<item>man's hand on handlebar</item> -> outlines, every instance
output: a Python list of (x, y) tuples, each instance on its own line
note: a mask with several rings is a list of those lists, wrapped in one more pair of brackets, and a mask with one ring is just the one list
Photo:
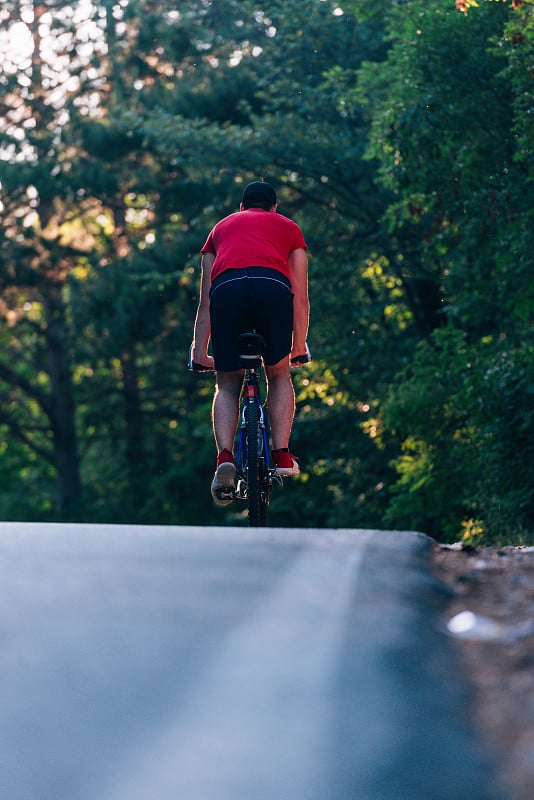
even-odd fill
[(305, 345), (305, 352), (301, 354), (294, 356), (290, 356), (290, 367), (298, 367), (308, 363), (312, 360), (311, 353), (309, 349), (307, 342)]
[[(189, 354), (188, 369), (194, 372), (214, 372), (215, 370), (213, 357), (208, 355), (201, 358), (197, 361), (194, 356), (193, 346), (191, 346)], [(299, 355), (290, 357), (290, 365), (292, 368), (296, 368), (308, 363), (312, 360), (311, 354), (308, 346), (306, 342), (305, 348), (305, 352)]]
[(199, 372), (214, 372), (215, 370), (213, 357), (208, 355), (200, 357), (195, 357), (193, 345), (191, 345), (189, 356), (188, 367), (190, 371)]

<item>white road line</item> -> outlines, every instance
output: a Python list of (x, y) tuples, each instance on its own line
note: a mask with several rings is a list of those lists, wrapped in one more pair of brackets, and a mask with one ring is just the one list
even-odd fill
[(125, 763), (117, 764), (117, 774), (109, 786), (98, 788), (98, 800), (215, 800), (311, 800), (328, 796), (323, 749), (329, 714), (328, 696), (336, 681), (335, 672), (353, 593), (368, 537), (364, 533), (349, 547), (317, 545), (303, 550), (283, 581), (254, 616), (224, 639), (217, 656), (199, 677), (198, 684), (185, 707), (169, 709), (170, 720), (148, 740), (138, 742)]

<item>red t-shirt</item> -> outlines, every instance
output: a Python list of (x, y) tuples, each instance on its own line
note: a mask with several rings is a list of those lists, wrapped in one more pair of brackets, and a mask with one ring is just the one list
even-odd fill
[(265, 267), (280, 271), (290, 280), (288, 261), (289, 254), (295, 249), (307, 247), (301, 228), (290, 219), (277, 213), (254, 208), (232, 213), (217, 223), (209, 234), (201, 252), (215, 254), (215, 259), (211, 275), (212, 280), (228, 268)]

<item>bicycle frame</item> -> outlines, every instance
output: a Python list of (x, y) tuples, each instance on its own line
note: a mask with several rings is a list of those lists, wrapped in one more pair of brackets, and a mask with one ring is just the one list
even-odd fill
[(254, 344), (252, 340), (250, 353), (242, 355), (242, 362), (245, 366), (245, 375), (243, 385), (236, 465), (237, 476), (236, 499), (248, 501), (249, 522), (251, 526), (265, 526), (267, 522), (267, 513), (270, 495), (274, 483), (282, 484), (282, 479), (270, 464), (270, 434), (267, 411), (263, 406), (260, 393), (261, 359), (259, 351), (254, 351)]
[(245, 411), (247, 404), (255, 404), (258, 408), (258, 423), (261, 434), (261, 447), (258, 448), (259, 452), (265, 459), (267, 470), (270, 466), (269, 455), (269, 431), (266, 412), (264, 412), (261, 400), (259, 386), (259, 376), (255, 368), (249, 368), (245, 376), (243, 388), (243, 400), (241, 410), (241, 420), (240, 424), (237, 454), (237, 465), (245, 469), (247, 467), (246, 426)]

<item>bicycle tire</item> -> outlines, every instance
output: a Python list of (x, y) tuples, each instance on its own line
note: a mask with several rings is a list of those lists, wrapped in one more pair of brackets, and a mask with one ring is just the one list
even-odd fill
[(270, 432), (267, 407), (263, 407), (263, 413), (264, 429), (262, 432), (263, 436), (264, 450), (259, 460), (260, 490), (260, 505), (259, 509), (260, 513), (260, 526), (264, 527), (268, 526), (268, 511), (271, 487), (271, 481), (268, 468), (268, 452), (265, 451), (269, 448)]
[(260, 486), (259, 499), (259, 527), (265, 527), (268, 525), (268, 514), (269, 492), (269, 478), (263, 455), (259, 460), (259, 482)]
[(246, 470), (248, 511), (249, 525), (252, 527), (260, 527), (266, 523), (262, 520), (261, 505), (261, 495), (258, 440), (259, 442), (259, 411), (258, 406), (254, 403), (246, 405), (245, 414), (246, 438), (247, 457), (246, 462), (247, 466)]

